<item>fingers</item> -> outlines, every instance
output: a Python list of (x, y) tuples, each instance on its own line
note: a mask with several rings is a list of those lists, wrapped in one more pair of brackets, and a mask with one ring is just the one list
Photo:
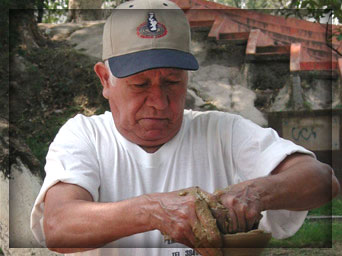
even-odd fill
[(256, 217), (251, 217), (253, 218), (246, 218), (247, 226), (247, 230), (252, 230), (256, 221)]
[(229, 215), (229, 210), (221, 205), (220, 207), (210, 208), (212, 209), (210, 209), (215, 219), (216, 219), (217, 225), (219, 229), (222, 234), (227, 234), (229, 231), (229, 224), (230, 220)]
[(255, 210), (249, 210), (251, 209), (244, 210), (240, 210), (242, 209), (241, 207), (239, 211), (235, 211), (235, 209), (230, 207), (229, 212), (229, 225), (228, 232), (230, 233), (247, 232), (254, 229), (257, 229), (259, 223), (262, 217), (262, 215)]
[(240, 211), (235, 211), (232, 207), (229, 211), (230, 220), (229, 225), (229, 233), (246, 232), (251, 231), (249, 230), (257, 229), (259, 223), (262, 217), (262, 215), (256, 211), (254, 210), (241, 210), (241, 208), (240, 207)]
[(261, 213), (263, 206), (261, 201), (260, 196), (253, 186), (252, 186), (247, 182), (233, 185), (226, 189), (221, 190), (214, 193), (214, 195), (221, 204), (228, 209), (229, 213), (229, 227), (228, 229), (229, 233), (246, 232), (255, 228), (262, 217)]
[(220, 248), (222, 245), (222, 237), (220, 230), (223, 234), (228, 233), (246, 232), (254, 228), (261, 218), (260, 211), (263, 207), (258, 206), (258, 197), (255, 197), (254, 192), (244, 188), (237, 190), (226, 190), (217, 192), (213, 195), (206, 192), (197, 187), (174, 192), (170, 195), (169, 200), (162, 201), (163, 216), (168, 215), (161, 224), (165, 233), (169, 234), (173, 240), (195, 249), (204, 256), (209, 255), (219, 256), (223, 254)]
[(248, 231), (248, 226), (246, 218), (247, 204), (243, 202), (240, 202), (237, 207), (236, 214), (238, 222), (237, 227), (238, 232), (244, 232)]
[[(209, 194), (201, 190), (197, 187), (185, 191), (194, 197), (195, 207), (195, 214), (197, 215), (192, 218), (195, 222), (191, 224), (193, 233), (195, 240), (193, 244), (196, 249), (201, 255), (218, 256), (222, 255), (221, 249), (218, 248), (222, 246), (222, 238), (220, 232), (217, 227), (216, 221), (211, 212), (209, 208)], [(182, 190), (181, 194), (184, 195), (185, 194)]]
[[(173, 238), (173, 240), (184, 244), (190, 247), (195, 248), (202, 247), (201, 251), (206, 251), (202, 248), (221, 247), (222, 243), (221, 235), (216, 225), (216, 221), (213, 217), (204, 196), (210, 195), (196, 187), (175, 192), (178, 197), (182, 197), (182, 201), (187, 202), (187, 209), (182, 215), (178, 210), (178, 221), (183, 220), (182, 224), (177, 223), (175, 227), (171, 230), (166, 232)], [(213, 255), (212, 249), (204, 255)]]
[(229, 233), (236, 233), (238, 229), (238, 220), (234, 210), (232, 208), (230, 209), (229, 210), (229, 224), (228, 229)]
[(250, 209), (246, 214), (247, 229), (249, 230), (256, 229), (262, 217), (262, 215), (258, 212), (256, 210)]

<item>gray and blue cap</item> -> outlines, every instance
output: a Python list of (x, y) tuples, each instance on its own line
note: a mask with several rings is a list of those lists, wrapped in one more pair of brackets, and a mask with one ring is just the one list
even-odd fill
[(103, 38), (103, 60), (108, 60), (109, 65), (112, 73), (115, 77), (122, 78), (147, 70), (157, 68), (176, 68), (188, 70), (198, 70), (198, 63), (195, 57), (190, 53), (190, 26), (183, 11), (173, 2), (165, 0), (135, 0), (126, 2), (118, 6), (107, 20), (104, 27)]

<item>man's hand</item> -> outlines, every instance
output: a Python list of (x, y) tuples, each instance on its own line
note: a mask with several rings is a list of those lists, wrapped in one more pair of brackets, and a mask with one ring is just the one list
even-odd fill
[(222, 245), (222, 237), (217, 227), (216, 222), (211, 213), (207, 203), (203, 195), (210, 195), (197, 187), (187, 189), (168, 193), (150, 194), (144, 196), (150, 201), (150, 205), (156, 206), (149, 210), (151, 223), (153, 229), (158, 229), (163, 234), (175, 241), (196, 249), (202, 255), (218, 256), (223, 254), (220, 248)]
[[(246, 232), (256, 228), (259, 222), (262, 217), (261, 213), (264, 209), (260, 199), (262, 197), (259, 193), (249, 181), (230, 186), (224, 190), (220, 190), (214, 193), (214, 197), (218, 201), (225, 207), (228, 209), (229, 218), (228, 223), (228, 230), (221, 230), (224, 234), (229, 233)], [(217, 219), (217, 217), (214, 211), (213, 214)]]
[(309, 210), (320, 206), (329, 201), (338, 194), (339, 188), (339, 184), (331, 167), (318, 161), (311, 156), (297, 153), (288, 156), (267, 176), (254, 179), (230, 186), (226, 189), (214, 193), (214, 197), (226, 207), (228, 208), (230, 218), (228, 232), (231, 233), (247, 231), (254, 229), (254, 225), (256, 226), (262, 217), (261, 212), (267, 210), (277, 210), (281, 209), (297, 211)]

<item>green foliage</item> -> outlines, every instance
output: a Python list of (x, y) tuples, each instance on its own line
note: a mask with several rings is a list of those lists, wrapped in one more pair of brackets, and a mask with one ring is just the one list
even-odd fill
[(215, 2), (229, 6), (241, 8), (252, 9), (275, 9), (282, 8), (286, 5), (287, 1), (285, 0), (280, 0), (276, 1), (270, 0), (266, 0), (262, 1), (258, 0), (211, 0), (209, 1)]
[(68, 8), (69, 0), (44, 0), (44, 6), (45, 8), (54, 9), (66, 9)]
[[(331, 11), (333, 17), (338, 19), (339, 23), (342, 23), (342, 0), (290, 0), (292, 1), (282, 0), (275, 1), (267, 0), (263, 1), (253, 0), (210, 0), (210, 1), (234, 7), (250, 9), (259, 9), (263, 8), (278, 9), (286, 9), (290, 12), (284, 13), (284, 14), (289, 16), (294, 14), (301, 17), (300, 10), (305, 10), (307, 17), (312, 18), (318, 21), (323, 17), (327, 16)], [(299, 11), (300, 12), (291, 12), (291, 9)]]
[[(26, 85), (16, 89), (16, 93), (11, 96), (11, 123), (20, 130), (20, 134), (35, 155), (41, 163), (41, 167), (45, 166), (45, 157), (51, 142), (62, 125), (70, 118), (79, 113), (90, 115), (94, 113), (99, 114), (103, 113), (108, 107), (107, 103), (103, 98), (101, 92), (101, 85), (93, 69), (94, 63), (97, 61), (79, 53), (75, 50), (66, 45), (62, 44), (61, 45), (50, 42), (48, 47), (44, 47), (24, 52), (23, 56), (27, 61), (25, 72), (21, 74), (21, 78), (16, 77), (12, 78), (20, 85)], [(44, 177), (43, 167), (41, 168), (40, 176)]]
[(46, 23), (62, 23), (66, 21), (68, 6), (69, 0), (44, 0), (44, 9), (43, 22)]
[(308, 12), (308, 17), (312, 17), (313, 18), (317, 21), (319, 22), (321, 18), (322, 18), (331, 13), (332, 13), (332, 17), (337, 19), (341, 24), (342, 22), (342, 2), (339, 0), (292, 0), (290, 6), (299, 9), (306, 9)]
[[(342, 22), (342, 0), (291, 0), (290, 4), (286, 6), (286, 9), (284, 9), (283, 13), (286, 17), (293, 15), (303, 19), (303, 17), (309, 18), (313, 18), (317, 22), (321, 22), (323, 18), (328, 18), (327, 24), (332, 22), (333, 20), (337, 20), (340, 25)], [(338, 28), (331, 32), (331, 27), (327, 25), (327, 43), (334, 51), (340, 55), (342, 55), (342, 52), (337, 49), (333, 47), (332, 42), (333, 38), (337, 39), (338, 41), (342, 41), (342, 28)]]

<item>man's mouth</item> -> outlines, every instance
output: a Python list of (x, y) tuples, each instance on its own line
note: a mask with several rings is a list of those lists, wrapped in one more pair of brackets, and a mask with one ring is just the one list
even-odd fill
[(139, 120), (139, 123), (143, 125), (147, 128), (154, 129), (152, 128), (157, 128), (157, 129), (162, 127), (163, 126), (167, 123), (168, 123), (169, 119), (168, 118), (158, 117), (144, 117)]
[(169, 120), (167, 118), (157, 117), (145, 117), (141, 119), (154, 120)]

